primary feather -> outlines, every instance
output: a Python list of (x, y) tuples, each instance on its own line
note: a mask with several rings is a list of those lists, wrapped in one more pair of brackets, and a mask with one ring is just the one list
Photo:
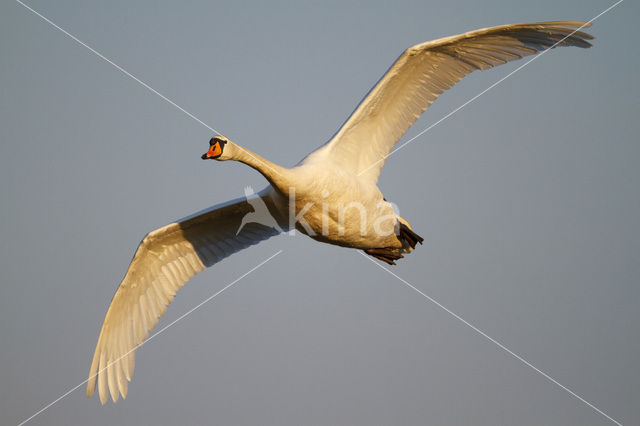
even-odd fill
[(342, 167), (376, 183), (386, 158), (400, 138), (408, 129), (434, 101), (441, 94), (474, 70), (483, 70), (537, 53), (554, 46), (575, 46), (584, 48), (592, 46), (588, 41), (593, 36), (575, 29), (591, 25), (580, 21), (557, 21), (524, 24), (506, 25), (477, 30), (416, 45), (407, 49), (370, 91), (331, 140), (318, 150), (328, 150), (332, 159)]
[[(240, 233), (236, 234), (243, 216), (253, 210), (247, 199), (242, 198), (208, 208), (203, 212), (168, 225), (151, 232), (142, 240), (121, 283), (110, 304), (99, 336), (90, 370), (89, 380), (87, 386), (87, 395), (91, 397), (97, 382), (101, 403), (106, 402), (109, 393), (115, 402), (120, 395), (127, 397), (127, 383), (133, 375), (135, 350), (147, 337), (165, 311), (179, 289), (198, 273), (228, 256), (242, 249), (278, 234), (274, 228), (255, 223), (247, 223)], [(272, 203), (263, 192), (263, 202)]]

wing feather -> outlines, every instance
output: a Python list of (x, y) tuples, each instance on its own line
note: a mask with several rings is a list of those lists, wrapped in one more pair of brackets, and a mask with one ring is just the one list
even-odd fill
[(587, 40), (594, 39), (590, 34), (575, 30), (591, 24), (578, 21), (554, 21), (527, 24), (505, 25), (477, 30), (416, 45), (404, 52), (370, 91), (330, 141), (319, 149), (325, 156), (344, 168), (369, 180), (376, 181), (387, 157), (396, 143), (408, 129), (435, 100), (441, 94), (474, 70), (483, 70), (537, 53), (554, 46), (574, 46), (585, 48), (592, 46)]
[[(101, 402), (105, 403), (110, 396), (115, 403), (121, 395), (125, 399), (134, 370), (136, 348), (142, 344), (166, 310), (176, 293), (191, 277), (233, 253), (280, 233), (273, 228), (255, 223), (247, 223), (236, 237), (236, 233), (243, 216), (254, 210), (244, 197), (214, 207), (151, 232), (142, 240), (121, 283), (116, 292), (107, 311), (91, 364), (87, 386), (87, 395), (91, 396), (97, 386)], [(272, 215), (278, 219), (278, 210), (274, 205), (269, 193), (266, 189), (259, 194)]]

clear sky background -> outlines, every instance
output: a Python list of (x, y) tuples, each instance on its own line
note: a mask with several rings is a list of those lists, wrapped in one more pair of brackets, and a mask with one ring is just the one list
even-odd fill
[[(638, 3), (628, 0), (595, 21), (593, 49), (562, 48), (547, 53), (391, 157), (381, 175), (380, 188), (426, 242), (393, 268), (394, 272), (620, 422), (640, 425), (640, 193)], [(191, 424), (240, 425), (382, 425), (613, 424), (601, 415), (354, 251), (321, 244), (299, 235), (277, 237), (226, 259), (193, 279), (170, 306), (159, 326), (164, 326), (279, 250), (284, 252), (140, 349), (127, 400), (101, 407), (96, 397), (86, 400), (84, 385), (29, 422), (34, 425)], [(104, 313), (140, 239), (149, 231), (205, 207), (242, 195), (246, 184), (261, 189), (265, 179), (244, 165), (200, 161), (212, 132), (120, 72), (14, 1), (0, 3), (0, 201), (0, 285), (0, 424), (16, 425), (85, 379)], [(287, 167), (327, 140), (397, 56), (412, 44), (488, 26), (544, 20), (590, 19), (613, 3), (609, 1), (556, 1), (336, 2), (332, 3), (64, 1), (30, 0), (28, 4), (231, 139)], [(407, 140), (523, 63), (519, 61), (482, 73), (473, 73), (441, 97), (403, 138)]]

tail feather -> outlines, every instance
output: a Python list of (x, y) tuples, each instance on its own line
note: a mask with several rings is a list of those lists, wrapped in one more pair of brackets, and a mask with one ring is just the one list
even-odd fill
[(380, 260), (390, 265), (396, 265), (395, 261), (403, 258), (403, 253), (407, 253), (412, 251), (418, 243), (423, 244), (424, 239), (411, 230), (410, 226), (402, 219), (400, 217), (399, 224), (399, 232), (398, 239), (403, 244), (401, 248), (384, 247), (378, 248), (372, 248), (364, 250), (367, 254)]
[(413, 250), (418, 243), (423, 244), (424, 239), (417, 234), (413, 231), (412, 231), (410, 227), (403, 223), (399, 222), (400, 227), (399, 236), (400, 241), (404, 243), (406, 241)]
[(399, 253), (397, 249), (389, 248), (374, 248), (370, 249), (363, 250), (368, 254), (380, 260), (385, 262), (390, 265), (395, 265), (395, 261), (404, 257)]

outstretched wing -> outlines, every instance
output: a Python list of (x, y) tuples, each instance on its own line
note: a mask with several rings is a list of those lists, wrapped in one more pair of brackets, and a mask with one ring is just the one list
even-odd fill
[(575, 29), (591, 25), (580, 21), (556, 21), (491, 27), (415, 45), (404, 52), (370, 91), (332, 139), (318, 150), (326, 150), (327, 157), (344, 168), (375, 182), (392, 148), (406, 131), (433, 102), (441, 94), (474, 70), (483, 70), (537, 53), (554, 46), (575, 46), (585, 48), (592, 46), (588, 41), (593, 36)]
[[(110, 304), (99, 336), (89, 374), (87, 395), (92, 396), (97, 382), (101, 403), (106, 403), (109, 393), (115, 403), (121, 394), (124, 399), (127, 394), (127, 385), (133, 374), (135, 349), (145, 340), (180, 288), (193, 276), (230, 255), (279, 233), (273, 228), (255, 223), (247, 223), (240, 233), (236, 234), (244, 215), (254, 210), (244, 197), (210, 208), (179, 221), (150, 232), (140, 243), (128, 269)], [(264, 191), (259, 194), (274, 215), (278, 214), (270, 197)]]

